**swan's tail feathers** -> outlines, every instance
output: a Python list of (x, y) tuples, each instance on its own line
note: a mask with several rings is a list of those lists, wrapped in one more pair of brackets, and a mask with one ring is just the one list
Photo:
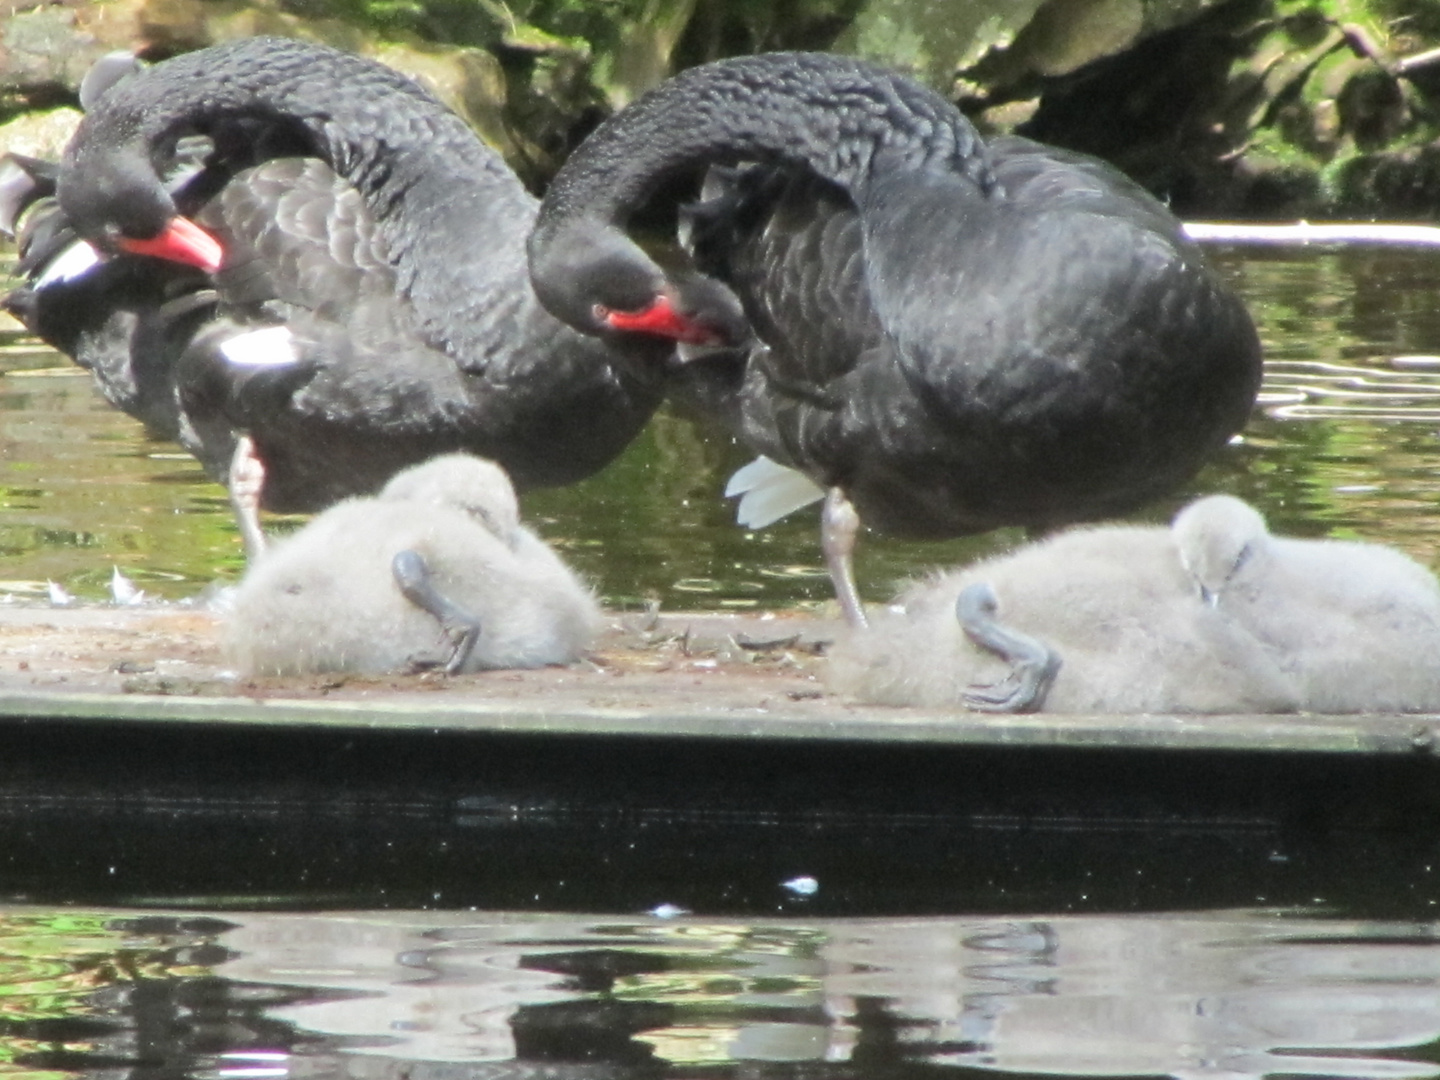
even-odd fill
[(103, 260), (92, 244), (79, 239), (54, 198), (59, 165), (13, 153), (0, 154), (0, 234), (15, 241), (21, 252), (15, 273), (27, 279), (31, 290), (40, 290), (53, 283), (71, 281), (83, 277)]
[(0, 232), (13, 241), (19, 232), (19, 224), (25, 210), (37, 200), (54, 194), (58, 167), (47, 162), (8, 152), (0, 157)]
[(822, 500), (826, 491), (800, 472), (762, 456), (739, 469), (730, 477), (724, 493), (726, 497), (740, 497), (736, 515), (738, 524), (749, 529), (763, 528), (799, 509)]

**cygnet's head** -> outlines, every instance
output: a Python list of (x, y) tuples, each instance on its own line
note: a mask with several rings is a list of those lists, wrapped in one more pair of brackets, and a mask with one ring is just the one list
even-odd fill
[(1204, 600), (1213, 606), (1218, 603), (1222, 592), (1248, 562), (1264, 550), (1270, 536), (1261, 514), (1244, 501), (1229, 495), (1212, 495), (1200, 499), (1185, 507), (1174, 519), (1171, 530), (1182, 565), (1194, 579)]
[(480, 521), (488, 530), (508, 544), (512, 544), (519, 525), (518, 502), (511, 482), (506, 472), (494, 462), (463, 453), (452, 453), (438, 456), (395, 475), (382, 490), (380, 498), (389, 501), (399, 500), (457, 507)]

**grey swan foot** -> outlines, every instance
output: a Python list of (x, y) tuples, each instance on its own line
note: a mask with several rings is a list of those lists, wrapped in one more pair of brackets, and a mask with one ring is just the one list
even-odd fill
[(462, 670), (477, 642), (481, 627), (479, 619), (451, 602), (435, 589), (429, 567), (422, 556), (412, 549), (404, 549), (395, 555), (392, 562), (393, 575), (403, 595), (412, 603), (433, 615), (439, 620), (443, 631), (454, 643), (452, 654), (444, 665), (445, 674), (454, 675)]
[(828, 571), (835, 589), (838, 601), (846, 621), (852, 628), (863, 629), (869, 626), (855, 582), (853, 571), (853, 552), (860, 525), (859, 514), (842, 489), (833, 486), (827, 491), (822, 512), (821, 543)]
[(246, 434), (237, 439), (229, 470), (227, 487), (230, 501), (242, 539), (247, 561), (253, 562), (264, 554), (267, 548), (267, 541), (259, 520), (259, 514), (265, 479), (265, 467), (256, 450), (253, 440)]
[(956, 616), (966, 636), (977, 645), (995, 654), (1011, 665), (1011, 673), (999, 682), (991, 685), (972, 684), (963, 696), (964, 705), (978, 711), (1001, 712), (1030, 712), (1040, 709), (1062, 665), (1061, 656), (1038, 639), (1005, 627), (994, 619), (999, 604), (994, 590), (988, 583), (978, 582), (963, 588), (956, 602)]

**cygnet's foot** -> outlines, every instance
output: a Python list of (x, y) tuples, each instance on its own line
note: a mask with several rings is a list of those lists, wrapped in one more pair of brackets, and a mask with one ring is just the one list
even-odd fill
[(410, 548), (397, 552), (392, 561), (392, 573), (403, 595), (412, 603), (433, 615), (439, 620), (442, 630), (453, 643), (453, 652), (444, 665), (445, 673), (453, 675), (462, 670), (477, 642), (481, 627), (479, 619), (451, 602), (435, 589), (430, 571), (422, 555)]
[(994, 590), (988, 583), (979, 582), (962, 589), (956, 603), (956, 615), (964, 632), (975, 644), (994, 653), (1011, 665), (1011, 673), (999, 682), (991, 685), (971, 685), (963, 696), (964, 705), (978, 711), (1005, 712), (1033, 712), (1042, 707), (1046, 696), (1062, 665), (1059, 655), (1038, 639), (1003, 626), (994, 619), (999, 604)]
[(264, 553), (267, 543), (259, 521), (259, 511), (266, 475), (265, 467), (256, 450), (253, 440), (248, 436), (243, 435), (238, 438), (229, 468), (228, 481), (229, 497), (248, 560), (253, 561)]
[(823, 505), (821, 524), (821, 544), (830, 576), (844, 617), (851, 628), (864, 629), (869, 625), (855, 584), (853, 572), (853, 552), (860, 525), (859, 515), (845, 493), (838, 486), (828, 489)]

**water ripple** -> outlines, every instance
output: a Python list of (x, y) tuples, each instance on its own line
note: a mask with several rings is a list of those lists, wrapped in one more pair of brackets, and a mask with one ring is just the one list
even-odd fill
[(1434, 423), (1440, 420), (1440, 371), (1422, 370), (1432, 363), (1440, 369), (1440, 357), (1405, 356), (1380, 361), (1400, 370), (1317, 361), (1277, 360), (1267, 361), (1263, 386), (1257, 403), (1266, 415), (1279, 419), (1340, 418)]

